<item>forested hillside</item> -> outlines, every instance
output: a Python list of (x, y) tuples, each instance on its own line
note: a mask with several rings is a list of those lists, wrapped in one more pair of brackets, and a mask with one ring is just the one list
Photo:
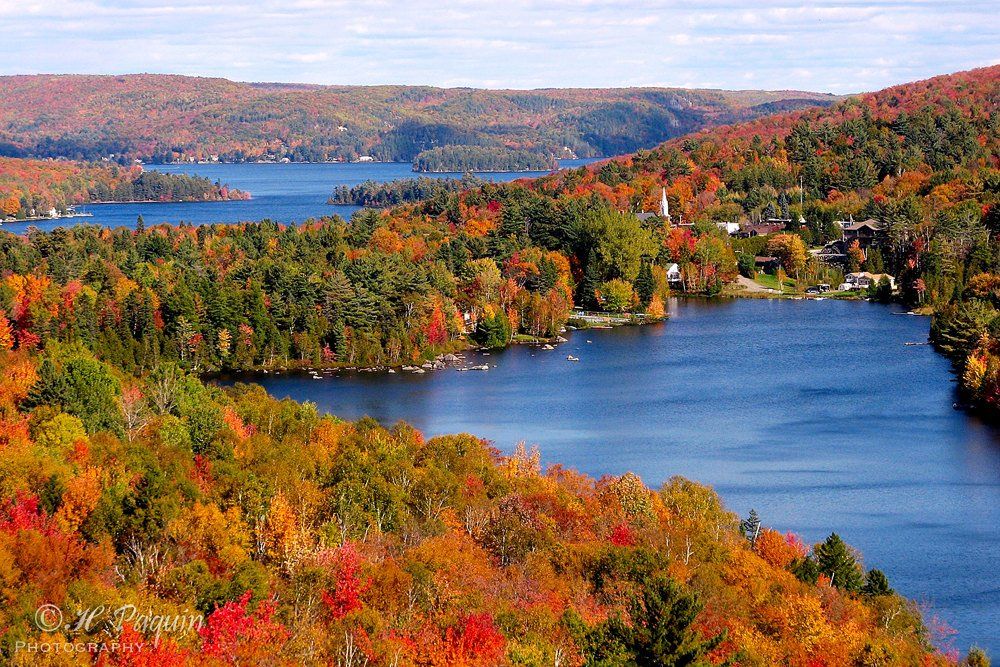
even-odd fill
[(521, 451), (506, 459), (473, 435), (427, 438), (403, 423), (387, 429), (370, 420), (351, 423), (317, 413), (313, 405), (272, 399), (258, 386), (224, 390), (204, 384), (172, 363), (162, 363), (140, 377), (100, 361), (79, 344), (45, 340), (43, 353), (0, 336), (0, 553), (3, 605), (0, 609), (0, 654), (6, 664), (32, 665), (61, 646), (66, 664), (131, 665), (313, 664), (421, 666), (738, 664), (743, 665), (950, 665), (934, 648), (918, 607), (896, 594), (880, 570), (864, 568), (858, 555), (835, 534), (811, 548), (751, 517), (743, 522), (723, 508), (712, 490), (677, 477), (652, 491), (633, 475), (594, 480), (558, 466), (541, 471), (536, 453)]
[(113, 164), (72, 162), (64, 160), (35, 160), (0, 158), (0, 222), (5, 218), (19, 218), (47, 215), (51, 209), (64, 214), (69, 206), (94, 202), (123, 201), (207, 201), (245, 198), (250, 195), (203, 178), (184, 175), (145, 171), (140, 167), (123, 168)]
[(236, 83), (228, 80), (161, 75), (89, 76), (79, 75), (0, 76), (0, 155), (153, 161), (166, 162), (183, 159), (236, 161), (289, 159), (299, 161), (350, 160), (366, 154), (384, 161), (410, 161), (421, 151), (452, 144), (530, 149), (557, 157), (614, 155), (636, 150), (709, 125), (750, 118), (782, 109), (831, 103), (833, 96), (791, 91), (726, 91), (671, 89), (555, 89), (524, 91), (449, 89), (415, 86), (350, 87)]

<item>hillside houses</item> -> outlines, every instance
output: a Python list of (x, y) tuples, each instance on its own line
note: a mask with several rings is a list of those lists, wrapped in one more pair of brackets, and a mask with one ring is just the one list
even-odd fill
[(861, 222), (846, 221), (840, 221), (836, 222), (843, 228), (843, 240), (848, 248), (856, 240), (863, 251), (867, 252), (868, 248), (872, 247), (876, 247), (881, 244), (883, 236), (883, 225), (880, 221), (873, 219), (869, 219)]

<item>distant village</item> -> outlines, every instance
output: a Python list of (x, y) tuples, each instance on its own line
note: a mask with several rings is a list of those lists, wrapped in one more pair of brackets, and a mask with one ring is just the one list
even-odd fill
[[(855, 242), (866, 259), (870, 249), (877, 248), (884, 242), (885, 234), (882, 222), (872, 218), (856, 222), (851, 215), (847, 220), (838, 220), (834, 223), (842, 230), (842, 236), (808, 252), (825, 265), (846, 271), (849, 265), (848, 251)], [(748, 218), (727, 222), (717, 222), (716, 226), (734, 238), (748, 238), (761, 237), (788, 231), (794, 227), (792, 218), (768, 217), (755, 223)], [(885, 273), (873, 273), (866, 271), (844, 272), (844, 280), (836, 287), (836, 291), (845, 292), (867, 290), (886, 278), (893, 293), (897, 288), (895, 277)], [(655, 212), (641, 212), (636, 215), (642, 222), (658, 217), (665, 220), (673, 227), (693, 227), (694, 223), (684, 220), (682, 215), (675, 221), (671, 213), (665, 189), (662, 189), (659, 210)], [(759, 273), (775, 273), (780, 262), (777, 257), (758, 255), (753, 259)], [(683, 280), (677, 263), (667, 268), (668, 281), (679, 285)], [(821, 284), (807, 289), (807, 293), (833, 291), (833, 286)], [(798, 220), (799, 225), (804, 227), (806, 220), (800, 216)]]

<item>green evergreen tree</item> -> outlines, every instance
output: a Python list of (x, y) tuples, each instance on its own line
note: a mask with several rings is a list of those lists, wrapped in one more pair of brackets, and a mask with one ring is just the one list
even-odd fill
[(862, 589), (864, 582), (864, 577), (862, 569), (848, 546), (836, 533), (832, 533), (823, 543), (816, 546), (814, 550), (816, 563), (820, 573), (831, 578), (834, 586), (849, 592), (858, 592)]
[(584, 309), (597, 309), (599, 306), (597, 299), (597, 291), (602, 281), (598, 264), (593, 248), (588, 251), (584, 270), (584, 274), (579, 287), (578, 302)]
[(725, 639), (725, 632), (704, 641), (692, 626), (703, 606), (695, 595), (684, 592), (678, 584), (668, 577), (658, 576), (646, 581), (641, 590), (631, 601), (629, 611), (631, 625), (617, 624), (612, 633), (626, 650), (630, 658), (628, 663), (643, 667), (696, 667), (710, 665), (705, 656)]
[(742, 534), (750, 543), (753, 547), (761, 527), (761, 521), (756, 509), (751, 509), (747, 518), (742, 521), (740, 525), (740, 530)]
[(790, 571), (801, 581), (808, 584), (815, 584), (818, 580), (820, 573), (819, 568), (814, 558), (808, 556), (803, 558), (798, 559), (791, 564)]
[(968, 655), (961, 662), (962, 667), (991, 667), (991, 660), (983, 649), (974, 646), (970, 648)]
[(893, 589), (890, 587), (888, 579), (882, 571), (877, 569), (872, 569), (867, 573), (864, 587), (862, 589), (862, 593), (872, 597), (890, 595), (894, 593)]
[(649, 261), (643, 261), (636, 279), (633, 284), (634, 289), (639, 299), (640, 308), (644, 310), (648, 307), (653, 295), (655, 285)]
[(484, 316), (479, 319), (476, 329), (472, 337), (480, 346), (490, 349), (501, 349), (507, 347), (511, 341), (512, 331), (510, 323), (506, 314), (501, 310), (492, 316)]

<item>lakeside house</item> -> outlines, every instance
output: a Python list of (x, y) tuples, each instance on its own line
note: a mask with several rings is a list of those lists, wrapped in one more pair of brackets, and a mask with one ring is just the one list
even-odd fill
[(752, 238), (758, 236), (765, 236), (770, 234), (779, 233), (786, 228), (785, 222), (776, 220), (772, 221), (770, 220), (765, 222), (751, 223), (742, 225), (737, 235), (742, 238)]
[(831, 265), (844, 265), (847, 261), (847, 247), (844, 239), (839, 239), (828, 242), (820, 249), (811, 251), (814, 256), (825, 263)]
[(843, 232), (843, 238), (845, 246), (849, 248), (854, 241), (858, 242), (860, 248), (867, 253), (867, 248), (880, 246), (883, 235), (883, 226), (880, 221), (873, 219), (869, 219), (859, 222), (847, 221), (849, 222), (837, 221), (837, 224), (842, 226)]
[(877, 285), (883, 278), (887, 278), (892, 291), (896, 291), (896, 286), (894, 277), (888, 274), (875, 274), (867, 272), (846, 273), (843, 283), (838, 288), (839, 291), (850, 291), (867, 289), (873, 285)]
[(666, 272), (666, 277), (667, 281), (670, 285), (674, 285), (682, 283), (682, 276), (678, 264), (674, 263), (667, 267)]

